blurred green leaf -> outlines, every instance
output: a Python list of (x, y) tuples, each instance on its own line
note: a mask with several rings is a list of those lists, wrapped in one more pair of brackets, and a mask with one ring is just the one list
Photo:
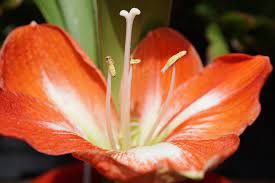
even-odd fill
[(220, 18), (219, 22), (223, 29), (227, 34), (227, 39), (230, 40), (231, 46), (233, 49), (239, 52), (243, 52), (257, 54), (265, 54), (274, 57), (274, 51), (273, 51), (275, 44), (275, 34), (274, 36), (275, 28), (275, 22), (272, 18), (265, 16), (257, 16), (249, 14), (236, 12), (227, 12)]
[(21, 4), (23, 0), (6, 0), (2, 2), (1, 5), (3, 7), (7, 9), (12, 9), (16, 8), (21, 5)]
[(98, 31), (97, 4), (97, 0), (54, 0), (34, 0), (48, 22), (59, 26), (63, 28), (73, 36), (95, 64), (100, 68), (100, 51)]
[(128, 11), (134, 7), (141, 9), (141, 15), (137, 16), (134, 23), (133, 28), (133, 32), (132, 47), (134, 48), (136, 45), (147, 32), (155, 28), (162, 26), (168, 26), (170, 21), (170, 14), (171, 10), (172, 0), (149, 0), (145, 1), (137, 0), (99, 0), (100, 24), (100, 38), (102, 49), (102, 57), (109, 55), (114, 59), (117, 72), (117, 76), (114, 80), (112, 85), (113, 95), (116, 102), (118, 97), (119, 86), (122, 72), (123, 60), (124, 43), (125, 31), (125, 19), (119, 15), (120, 10), (124, 9)]
[(218, 25), (216, 23), (213, 23), (209, 24), (206, 30), (206, 36), (209, 42), (209, 44), (207, 48), (207, 58), (209, 64), (215, 58), (219, 56), (224, 54), (229, 53), (229, 49), (227, 44), (225, 40), (222, 32)]
[(63, 21), (63, 19), (57, 3), (56, 0), (34, 0), (34, 1), (42, 13), (45, 18), (48, 22), (58, 26), (64, 29), (65, 29), (64, 19)]
[(247, 14), (238, 12), (230, 12), (226, 13), (220, 17), (219, 22), (220, 22), (222, 27), (223, 27), (230, 32), (231, 35), (240, 35), (249, 32), (256, 24), (256, 19), (253, 17)]
[(100, 55), (99, 39), (98, 32), (97, 1), (95, 0), (58, 0), (60, 11), (62, 13), (67, 31), (74, 37), (96, 65), (99, 66), (101, 62), (99, 57)]
[(201, 2), (196, 5), (194, 9), (195, 9), (196, 14), (200, 16), (204, 19), (208, 21), (210, 21), (216, 18), (214, 17), (217, 17), (217, 13), (213, 7), (211, 6), (206, 2)]

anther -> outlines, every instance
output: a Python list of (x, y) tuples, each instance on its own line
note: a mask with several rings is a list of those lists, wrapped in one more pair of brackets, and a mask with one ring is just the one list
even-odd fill
[(187, 52), (184, 50), (174, 55), (170, 58), (162, 69), (161, 72), (164, 73), (177, 61), (184, 56), (185, 56)]
[(116, 69), (115, 68), (113, 59), (109, 56), (107, 56), (105, 57), (106, 61), (106, 62), (108, 66), (108, 70), (113, 78), (114, 77), (116, 76)]
[(139, 59), (135, 59), (131, 58), (130, 61), (131, 66), (132, 65), (134, 64), (138, 64), (142, 61)]

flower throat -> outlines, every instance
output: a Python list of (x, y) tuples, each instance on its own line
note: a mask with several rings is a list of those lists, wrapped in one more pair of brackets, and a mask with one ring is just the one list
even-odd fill
[(131, 92), (132, 70), (132, 65), (137, 64), (142, 61), (138, 59), (133, 59), (130, 57), (131, 49), (131, 44), (132, 30), (133, 24), (135, 17), (141, 13), (139, 9), (133, 8), (128, 12), (125, 10), (120, 11), (120, 15), (124, 17), (126, 21), (126, 32), (125, 41), (124, 60), (122, 77), (120, 85), (119, 100), (120, 123), (119, 130), (118, 134), (113, 131), (114, 130), (111, 123), (111, 103), (110, 105), (111, 97), (111, 89), (112, 77), (116, 77), (116, 72), (113, 60), (110, 56), (106, 56), (106, 62), (108, 66), (107, 86), (106, 97), (106, 130), (110, 145), (113, 150), (126, 150), (133, 147), (137, 146), (150, 145), (153, 139), (161, 130), (156, 131), (157, 124), (159, 123), (162, 116), (164, 114), (168, 107), (169, 102), (172, 96), (172, 92), (175, 84), (176, 66), (174, 63), (179, 59), (186, 54), (186, 51), (182, 51), (171, 57), (161, 70), (163, 75), (172, 65), (173, 67), (172, 74), (168, 93), (166, 98), (162, 106), (157, 118), (153, 123), (152, 128), (148, 129), (148, 132), (144, 138), (142, 138), (146, 140), (137, 142), (132, 140), (133, 134), (138, 136), (139, 134), (140, 122), (131, 122), (130, 112), (131, 102)]

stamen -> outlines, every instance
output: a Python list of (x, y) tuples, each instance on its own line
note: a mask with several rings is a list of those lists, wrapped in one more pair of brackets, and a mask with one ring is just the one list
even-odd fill
[(172, 95), (172, 93), (174, 86), (175, 82), (176, 68), (174, 64), (173, 67), (171, 79), (168, 93), (164, 103), (156, 120), (153, 124), (153, 126), (147, 136), (146, 140), (144, 142), (145, 144), (150, 142), (150, 140), (154, 134), (155, 130), (156, 129), (159, 122), (162, 116), (166, 110), (167, 108)]
[(111, 57), (109, 56), (106, 57), (106, 62), (108, 65), (108, 70), (109, 70), (107, 78), (107, 83), (106, 100), (106, 124), (107, 132), (110, 144), (111, 144), (112, 149), (117, 150), (119, 149), (116, 142), (113, 131), (111, 120), (110, 104), (111, 98), (111, 85), (112, 77), (115, 77), (116, 73), (113, 61)]
[(136, 8), (132, 8), (129, 13), (125, 10), (122, 10), (120, 13), (121, 16), (125, 17), (126, 21), (126, 37), (125, 42), (124, 63), (123, 74), (122, 76), (120, 92), (120, 114), (122, 126), (121, 127), (121, 134), (123, 138), (122, 143), (123, 148), (128, 149), (130, 142), (130, 124), (129, 126), (130, 120), (130, 105), (131, 83), (131, 69), (129, 68), (129, 64), (131, 47), (131, 43), (132, 29), (133, 23), (135, 16), (140, 14), (140, 10)]
[(176, 54), (170, 58), (162, 69), (161, 72), (164, 73), (170, 68), (168, 67), (170, 67), (178, 60), (182, 57), (186, 55), (187, 52), (184, 50)]
[(106, 62), (108, 65), (108, 70), (113, 78), (114, 77), (116, 76), (116, 72), (113, 60), (110, 56), (107, 56), (106, 58)]
[(187, 52), (186, 51), (182, 51), (178, 53), (170, 58), (162, 69), (161, 72), (164, 74), (172, 65), (173, 67), (172, 73), (171, 77), (170, 84), (167, 96), (164, 103), (161, 108), (160, 112), (150, 131), (145, 139), (144, 144), (148, 144), (152, 141), (149, 140), (153, 139), (155, 132), (161, 118), (164, 114), (167, 109), (171, 98), (175, 83), (176, 70), (176, 66), (175, 64), (177, 60), (178, 60), (185, 55), (186, 55)]
[(138, 64), (142, 61), (139, 59), (135, 59), (131, 58), (130, 60), (130, 64)]

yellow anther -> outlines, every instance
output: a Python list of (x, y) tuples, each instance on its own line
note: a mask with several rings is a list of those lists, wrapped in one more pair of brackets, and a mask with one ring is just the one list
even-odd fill
[(135, 59), (131, 58), (130, 60), (130, 64), (138, 64), (142, 61), (139, 59)]
[(109, 56), (105, 57), (107, 65), (108, 65), (108, 70), (113, 78), (114, 77), (116, 76), (116, 72), (113, 59)]
[(184, 51), (181, 51), (178, 53), (174, 55), (170, 58), (162, 69), (161, 72), (163, 73), (167, 71), (173, 64), (181, 58), (186, 55), (187, 51), (183, 50)]

